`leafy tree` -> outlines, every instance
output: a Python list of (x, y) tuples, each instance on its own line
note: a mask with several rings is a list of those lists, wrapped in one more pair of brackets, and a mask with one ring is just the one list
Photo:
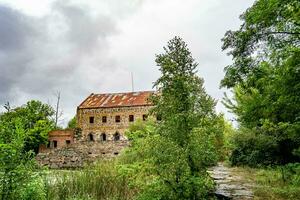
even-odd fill
[[(0, 130), (1, 128), (0, 137), (0, 199), (6, 200), (13, 199), (45, 199), (45, 195), (43, 186), (42, 181), (39, 175), (35, 171), (36, 168), (34, 160), (32, 151), (24, 152), (26, 134), (22, 124), (22, 120), (17, 117), (10, 125), (10, 127), (6, 127), (5, 124), (0, 124)], [(11, 135), (11, 140), (7, 141), (3, 135)], [(40, 183), (33, 187), (31, 185), (38, 182)], [(12, 130), (11, 127), (15, 127)]]
[(174, 37), (164, 49), (166, 53), (157, 55), (156, 62), (159, 67), (162, 74), (160, 78), (156, 81), (154, 85), (159, 92), (151, 98), (155, 106), (151, 112), (155, 116), (159, 116), (163, 119), (155, 124), (148, 123), (144, 125), (138, 123), (129, 130), (128, 137), (133, 140), (131, 146), (124, 155), (122, 169), (129, 177), (141, 191), (138, 199), (208, 199), (208, 194), (213, 188), (213, 184), (206, 172), (206, 167), (214, 164), (217, 160), (217, 151), (215, 147), (216, 141), (216, 136), (223, 132), (221, 130), (218, 134), (216, 130), (222, 127), (214, 126), (219, 117), (214, 112), (215, 101), (208, 95), (207, 95), (203, 86), (203, 80), (196, 75), (196, 70), (197, 64), (194, 60), (185, 42), (180, 37)]
[(300, 16), (299, 14), (300, 4), (298, 0), (257, 0), (252, 7), (246, 10), (240, 17), (243, 23), (238, 30), (234, 31), (231, 30), (227, 32), (222, 40), (223, 42), (223, 50), (227, 50), (230, 49), (229, 53), (233, 58), (233, 64), (226, 67), (225, 70), (226, 74), (224, 79), (222, 80), (221, 85), (231, 88), (232, 87), (239, 83), (243, 83), (245, 79), (259, 68), (259, 63), (263, 61), (272, 62), (270, 64), (279, 63), (287, 57), (298, 51), (300, 43)]
[(236, 163), (253, 164), (282, 164), (300, 161), (299, 148), (300, 150), (300, 137), (299, 133), (300, 129), (300, 64), (300, 16), (299, 14), (300, 2), (295, 0), (273, 0), (267, 1), (263, 0), (259, 0), (241, 16), (243, 24), (238, 31), (228, 31), (223, 39), (223, 50), (230, 49), (229, 54), (233, 56), (233, 64), (225, 68), (226, 74), (220, 85), (233, 89), (234, 95), (233, 101), (226, 97), (224, 103), (231, 111), (237, 115), (237, 119), (241, 125), (241, 129), (245, 133), (240, 133), (235, 136), (235, 145), (232, 156), (232, 160)]
[(10, 134), (7, 134), (6, 129), (11, 129), (12, 131), (16, 129), (15, 123), (17, 119), (19, 121), (21, 126), (25, 133), (25, 137), (24, 151), (28, 152), (28, 151), (32, 150), (37, 153), (39, 144), (47, 143), (48, 132), (54, 128), (54, 123), (51, 118), (54, 113), (54, 111), (50, 105), (44, 104), (39, 101), (32, 100), (32, 101), (27, 102), (27, 104), (23, 106), (8, 110), (7, 112), (0, 114), (0, 124), (2, 124), (0, 131), (1, 138), (4, 143), (7, 143), (13, 140), (14, 135)]

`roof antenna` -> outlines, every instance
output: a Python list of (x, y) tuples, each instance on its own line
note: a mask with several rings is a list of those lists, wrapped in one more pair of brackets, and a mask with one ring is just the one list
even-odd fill
[(131, 82), (132, 88), (132, 92), (134, 92), (134, 86), (133, 73), (131, 71)]

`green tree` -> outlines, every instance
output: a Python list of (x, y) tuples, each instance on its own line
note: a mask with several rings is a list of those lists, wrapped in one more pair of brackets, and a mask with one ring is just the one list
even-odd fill
[(224, 101), (225, 105), (235, 114), (243, 132), (239, 132), (234, 140), (236, 144), (233, 151), (232, 158), (236, 163), (253, 164), (282, 164), (300, 161), (299, 148), (300, 150), (300, 137), (299, 133), (300, 129), (300, 58), (300, 17), (299, 12), (300, 6), (300, 2), (295, 0), (257, 0), (252, 7), (242, 14), (241, 18), (243, 23), (239, 30), (235, 31), (228, 31), (223, 39), (223, 50), (230, 50), (229, 53), (233, 58), (233, 64), (225, 68), (226, 75), (220, 84), (225, 87), (233, 88), (234, 97), (232, 101), (228, 98)]
[(12, 131), (16, 128), (15, 123), (16, 120), (20, 121), (20, 125), (25, 132), (25, 137), (24, 151), (28, 152), (28, 151), (32, 150), (37, 153), (38, 151), (39, 144), (47, 143), (48, 132), (54, 128), (54, 123), (52, 118), (54, 113), (54, 111), (52, 107), (39, 101), (32, 100), (28, 102), (24, 105), (16, 108), (7, 110), (7, 112), (0, 114), (0, 124), (2, 124), (0, 131), (1, 137), (4, 142), (10, 142), (14, 136), (6, 133), (6, 129), (11, 129)]
[(76, 116), (74, 116), (68, 123), (68, 128), (75, 129), (77, 127), (76, 120)]
[(160, 116), (162, 120), (157, 122), (156, 125), (146, 124), (145, 126), (138, 124), (130, 129), (128, 136), (133, 140), (132, 145), (125, 154), (124, 162), (121, 169), (125, 171), (141, 191), (138, 199), (208, 199), (208, 194), (213, 188), (213, 184), (206, 171), (207, 166), (214, 164), (217, 160), (217, 151), (215, 147), (216, 139), (216, 129), (221, 128), (214, 125), (218, 117), (214, 111), (215, 101), (208, 95), (207, 95), (203, 86), (203, 79), (199, 78), (196, 73), (197, 64), (194, 60), (185, 42), (180, 37), (176, 37), (169, 41), (164, 53), (157, 55), (156, 62), (159, 67), (162, 74), (160, 78), (155, 82), (154, 87), (158, 88), (158, 93), (151, 98), (155, 106), (150, 113), (155, 116)]
[(280, 62), (299, 50), (300, 34), (300, 14), (299, 16), (300, 2), (297, 0), (257, 0), (252, 7), (248, 8), (241, 16), (240, 18), (243, 22), (239, 29), (235, 31), (230, 30), (226, 32), (225, 36), (222, 40), (223, 44), (222, 50), (230, 50), (228, 54), (233, 57), (233, 64), (226, 67), (225, 70), (226, 74), (220, 85), (231, 88), (237, 84), (242, 83), (250, 75), (255, 72), (260, 67), (259, 63), (265, 61), (271, 62), (272, 65)]
[[(22, 124), (22, 120), (17, 117), (11, 122), (10, 127), (5, 126), (5, 124), (0, 124), (0, 171), (0, 199), (6, 200), (23, 199), (45, 199), (45, 195), (42, 180), (38, 173), (37, 175), (35, 162), (33, 156), (34, 155), (32, 151), (25, 152), (24, 150), (26, 134)], [(7, 141), (5, 135), (10, 135), (11, 139)]]

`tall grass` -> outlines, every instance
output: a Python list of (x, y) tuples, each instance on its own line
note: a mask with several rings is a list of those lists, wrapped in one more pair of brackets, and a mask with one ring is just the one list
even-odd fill
[(80, 170), (66, 171), (53, 170), (45, 176), (45, 185), (48, 200), (54, 200), (75, 199), (73, 200), (85, 199), (90, 200), (88, 199), (107, 200), (121, 200), (133, 199), (133, 198), (137, 191), (133, 188), (130, 188), (126, 177), (118, 173), (116, 163), (113, 161), (102, 161), (92, 166), (87, 166), (83, 169)]
[(256, 180), (257, 186), (254, 192), (259, 198), (257, 199), (264, 199), (289, 200), (300, 199), (300, 163), (296, 164), (289, 164), (284, 166), (280, 166), (266, 169), (261, 169), (256, 172)]

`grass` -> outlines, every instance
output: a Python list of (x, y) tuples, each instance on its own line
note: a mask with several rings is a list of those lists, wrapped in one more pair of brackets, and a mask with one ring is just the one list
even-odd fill
[(83, 199), (92, 200), (96, 199), (99, 200), (121, 200), (133, 199), (137, 191), (133, 188), (130, 188), (128, 182), (124, 176), (120, 175), (117, 171), (116, 165), (114, 161), (102, 161), (102, 162), (92, 166), (88, 166), (81, 170), (72, 171), (60, 170), (51, 170), (45, 177), (45, 184), (47, 199), (56, 200), (65, 200), (63, 199), (72, 200), (79, 200)]
[(235, 167), (234, 170), (246, 179), (255, 184), (253, 189), (254, 195), (254, 199), (261, 200), (266, 200), (264, 199), (273, 200), (291, 200), (300, 199), (300, 164), (295, 164), (291, 165), (277, 167), (260, 168), (240, 167)]

